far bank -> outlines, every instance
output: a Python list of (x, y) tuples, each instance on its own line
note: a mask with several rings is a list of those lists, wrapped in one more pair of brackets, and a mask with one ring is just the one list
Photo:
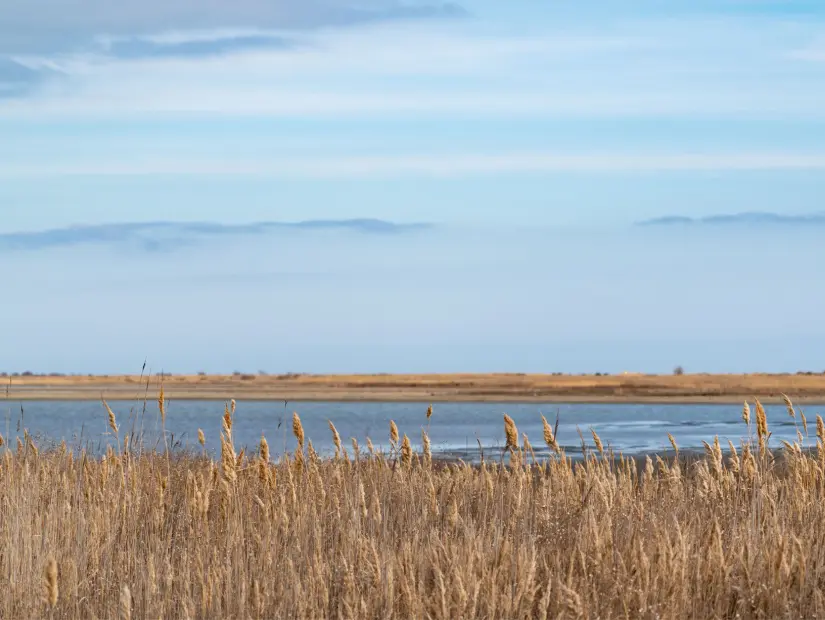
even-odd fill
[(4, 395), (10, 400), (139, 400), (156, 398), (162, 386), (166, 397), (179, 400), (258, 400), (262, 401), (477, 402), (688, 403), (740, 403), (757, 398), (766, 402), (780, 402), (784, 393), (800, 404), (825, 403), (825, 374), (759, 374), (729, 375), (709, 374), (653, 375), (624, 374), (614, 375), (471, 374), (359, 375), (310, 375), (306, 374), (268, 375), (237, 374), (231, 375), (73, 376), (4, 376)]

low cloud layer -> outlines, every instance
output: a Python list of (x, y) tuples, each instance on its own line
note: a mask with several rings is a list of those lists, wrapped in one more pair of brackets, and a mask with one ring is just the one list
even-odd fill
[(135, 247), (147, 251), (170, 250), (203, 242), (219, 237), (264, 235), (287, 231), (298, 232), (340, 231), (374, 235), (400, 234), (428, 229), (430, 224), (400, 224), (374, 219), (349, 219), (345, 220), (313, 220), (293, 223), (271, 222), (262, 222), (240, 225), (228, 225), (208, 222), (186, 223), (168, 222), (134, 223), (88, 226), (80, 226), (31, 232), (23, 232), (0, 234), (0, 252), (34, 250), (96, 245), (109, 245)]
[(696, 218), (675, 215), (656, 218), (639, 222), (640, 226), (678, 226), (691, 225), (718, 226), (722, 225), (729, 226), (734, 225), (739, 226), (810, 225), (820, 226), (825, 225), (825, 213), (817, 213), (798, 215), (789, 215), (766, 212), (748, 212), (735, 214), (722, 214)]

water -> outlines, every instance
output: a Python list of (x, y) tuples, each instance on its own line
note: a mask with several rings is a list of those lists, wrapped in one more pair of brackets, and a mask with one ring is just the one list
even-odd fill
[[(698, 448), (718, 435), (723, 444), (730, 440), (737, 445), (748, 433), (741, 419), (741, 406), (713, 404), (562, 404), (436, 403), (429, 427), (433, 452), (441, 456), (478, 460), (480, 442), (487, 458), (499, 458), (504, 441), (502, 413), (510, 414), (521, 433), (526, 433), (537, 452), (545, 453), (540, 412), (553, 424), (559, 415), (557, 441), (571, 454), (581, 453), (580, 427), (588, 446), (594, 446), (590, 428), (598, 433), (605, 445), (625, 454), (642, 454), (671, 448), (666, 433), (672, 433), (682, 449)], [(256, 447), (262, 433), (266, 435), (273, 456), (295, 449), (291, 418), (293, 410), (299, 412), (306, 436), (320, 454), (328, 455), (334, 450), (326, 420), (332, 419), (347, 447), (354, 436), (366, 452), (366, 437), (370, 437), (377, 448), (389, 449), (389, 422), (394, 419), (402, 434), (407, 433), (414, 447), (420, 447), (422, 429), (427, 428), (427, 403), (292, 403), (239, 401), (232, 431), (237, 449)], [(11, 446), (25, 429), (43, 445), (61, 440), (99, 452), (113, 441), (104, 408), (99, 401), (9, 403), (1, 410), (0, 431)], [(223, 402), (175, 401), (167, 403), (166, 441), (178, 447), (201, 449), (197, 441), (198, 428), (204, 430), (207, 450), (214, 454), (219, 452)], [(143, 403), (111, 402), (122, 433), (142, 427), (146, 445), (164, 445), (156, 403), (149, 401), (143, 415)], [(796, 440), (796, 427), (783, 406), (767, 407), (773, 446), (781, 439)], [(813, 437), (815, 416), (824, 408), (814, 407), (806, 412)]]

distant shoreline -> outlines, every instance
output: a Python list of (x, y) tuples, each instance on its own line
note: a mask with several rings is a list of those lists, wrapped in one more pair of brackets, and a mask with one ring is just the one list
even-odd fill
[(471, 402), (559, 403), (739, 404), (758, 398), (767, 403), (781, 402), (784, 393), (796, 402), (807, 404), (825, 404), (825, 374), (774, 374), (718, 375), (710, 374), (654, 375), (623, 374), (617, 375), (467, 374), (366, 375), (182, 375), (141, 377), (137, 376), (21, 376), (2, 377), (2, 397), (15, 401), (71, 400), (156, 400), (162, 383), (166, 398), (182, 400), (311, 401), (380, 402)]

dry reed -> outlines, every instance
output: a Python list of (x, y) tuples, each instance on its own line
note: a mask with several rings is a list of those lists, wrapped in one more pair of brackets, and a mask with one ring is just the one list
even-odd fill
[(368, 446), (371, 455), (361, 457), (355, 443), (353, 459), (322, 459), (314, 452), (296, 413), (292, 427), (301, 450), (272, 462), (264, 436), (256, 453), (236, 452), (232, 434), (233, 405), (226, 407), (220, 460), (214, 462), (205, 451), (156, 453), (132, 442), (122, 452), (111, 450), (102, 458), (64, 447), (38, 450), (27, 434), (18, 451), (0, 449), (0, 618), (358, 618), (825, 618), (825, 556), (818, 551), (825, 532), (825, 457), (823, 453), (824, 422), (817, 416), (818, 452), (800, 441), (773, 448), (764, 407), (756, 403), (758, 444), (746, 437), (741, 446), (710, 441), (703, 456), (646, 459), (641, 463), (613, 454), (593, 431), (597, 451), (576, 462), (568, 456), (545, 419), (543, 425), (550, 456), (535, 455), (526, 437), (521, 451), (514, 421), (507, 416), (502, 430), (510, 452), (510, 466), (486, 460), (481, 466), (441, 462), (430, 453), (427, 433), (424, 458), (417, 457), (407, 436), (395, 437), (400, 463)]

